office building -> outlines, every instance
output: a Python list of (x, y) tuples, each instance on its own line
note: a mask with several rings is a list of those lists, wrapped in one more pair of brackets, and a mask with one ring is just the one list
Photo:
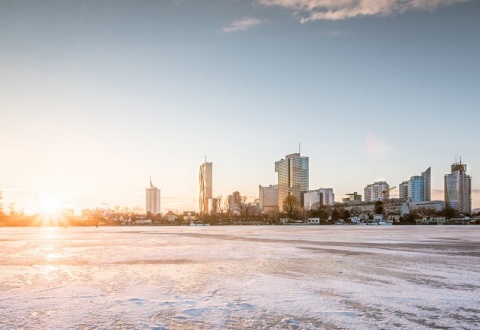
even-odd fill
[(361, 195), (356, 192), (352, 193), (346, 194), (348, 197), (342, 199), (342, 202), (350, 204), (353, 203), (358, 203), (362, 201), (362, 195)]
[(275, 162), (275, 170), (278, 174), (278, 199), (279, 209), (283, 212), (283, 203), (287, 196), (291, 195), (296, 199), (297, 207), (301, 207), (302, 203), (302, 192), (309, 190), (309, 157), (301, 156), (300, 153), (295, 153), (286, 156), (284, 159)]
[(412, 176), (408, 182), (408, 196), (409, 200), (413, 202), (430, 201), (431, 197), (431, 168), (429, 168), (419, 176)]
[[(368, 185), (364, 189), (364, 198), (365, 202), (379, 201), (383, 201), (384, 198), (389, 199), (389, 185), (384, 181), (378, 181)], [(385, 196), (385, 198), (382, 193), (384, 191), (386, 191)]]
[(208, 201), (208, 214), (212, 215), (216, 214), (218, 210), (217, 209), (217, 198), (210, 198)]
[(240, 215), (242, 206), (241, 204), (242, 202), (240, 193), (237, 190), (230, 195), (228, 197), (228, 203), (230, 215)]
[(276, 185), (263, 186), (259, 185), (259, 209), (261, 213), (270, 213), (278, 211), (278, 186)]
[(306, 211), (317, 210), (323, 206), (327, 205), (332, 206), (335, 204), (334, 197), (333, 188), (319, 188), (319, 189), (307, 191), (303, 192), (303, 206)]
[(156, 215), (161, 213), (160, 190), (152, 184), (151, 177), (150, 180), (150, 188), (146, 188), (146, 212), (152, 214), (152, 215)]
[(467, 170), (467, 164), (462, 164), (460, 159), (460, 163), (455, 163), (451, 165), (451, 173), (444, 176), (444, 183), (445, 205), (462, 213), (471, 213), (472, 202), (471, 197), (471, 177), (466, 174)]
[(199, 210), (200, 214), (207, 214), (209, 209), (208, 201), (212, 198), (212, 162), (205, 162), (200, 166), (199, 175)]
[(408, 191), (409, 181), (403, 181), (399, 186), (399, 199), (402, 200), (407, 200), (408, 198)]

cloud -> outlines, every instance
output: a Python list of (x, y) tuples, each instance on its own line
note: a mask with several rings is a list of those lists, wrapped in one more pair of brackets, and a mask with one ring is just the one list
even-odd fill
[(222, 31), (224, 33), (229, 33), (241, 31), (249, 29), (264, 23), (264, 21), (259, 19), (248, 17), (247, 17), (240, 20), (234, 21), (228, 26), (223, 28)]
[(368, 132), (365, 139), (366, 150), (368, 158), (372, 162), (378, 161), (378, 160), (382, 159), (391, 148), (387, 143), (387, 142), (382, 139), (378, 137), (372, 132)]
[(0, 188), (0, 192), (12, 192), (23, 191), (27, 191), (27, 189), (23, 188)]
[(291, 9), (296, 16), (300, 16), (300, 23), (319, 20), (341, 20), (361, 16), (374, 16), (372, 15), (386, 16), (411, 10), (428, 10), (432, 11), (438, 7), (461, 3), (469, 0), (256, 0), (260, 5), (269, 6), (278, 6)]

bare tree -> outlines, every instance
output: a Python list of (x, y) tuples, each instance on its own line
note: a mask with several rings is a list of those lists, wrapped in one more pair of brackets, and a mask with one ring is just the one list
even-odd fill
[(15, 214), (15, 203), (13, 202), (12, 201), (9, 205), (9, 214), (10, 216), (14, 216)]
[(222, 203), (223, 199), (224, 198), (220, 195), (218, 195), (216, 199), (216, 208), (218, 213), (222, 214), (224, 210), (223, 209), (224, 203)]
[(290, 219), (294, 219), (296, 217), (298, 210), (298, 203), (296, 198), (292, 195), (288, 195), (283, 201), (283, 209), (287, 214)]
[(3, 215), (3, 205), (2, 200), (3, 198), (1, 190), (0, 192), (0, 217), (4, 216)]
[(230, 218), (231, 215), (231, 210), (230, 199), (228, 195), (223, 202), (223, 206), (227, 213)]

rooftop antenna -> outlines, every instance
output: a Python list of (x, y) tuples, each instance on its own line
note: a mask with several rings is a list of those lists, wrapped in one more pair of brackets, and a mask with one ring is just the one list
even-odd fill
[(207, 156), (205, 154), (205, 164), (207, 161)]
[(299, 154), (301, 154), (301, 144), (299, 141)]

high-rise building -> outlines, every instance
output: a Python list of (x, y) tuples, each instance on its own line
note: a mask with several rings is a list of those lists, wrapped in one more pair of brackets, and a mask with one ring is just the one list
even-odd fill
[(463, 213), (471, 213), (472, 200), (471, 199), (471, 177), (466, 174), (467, 168), (467, 164), (462, 164), (460, 159), (460, 163), (455, 163), (451, 165), (451, 174), (446, 174), (444, 180), (445, 205)]
[(422, 195), (423, 201), (431, 201), (431, 167), (429, 167), (426, 171), (421, 174), (421, 175), (423, 182), (423, 190)]
[(212, 162), (205, 162), (200, 166), (199, 175), (199, 210), (200, 214), (207, 214), (209, 209), (208, 201), (212, 198)]
[(318, 208), (322, 206), (327, 205), (333, 206), (335, 204), (334, 197), (333, 188), (320, 188), (319, 189), (307, 191), (303, 192), (303, 206), (306, 211), (314, 210), (318, 210)]
[(431, 201), (431, 169), (430, 167), (424, 172), (420, 174), (422, 175), (413, 176), (407, 181), (401, 182), (400, 187), (399, 198), (403, 200), (407, 200), (408, 199), (412, 202)]
[(386, 191), (386, 195), (385, 198), (389, 200), (389, 185), (384, 181), (378, 181), (368, 185), (364, 189), (364, 198), (365, 202), (382, 201), (384, 197), (382, 193), (384, 191)]
[(402, 200), (407, 200), (408, 198), (408, 191), (409, 181), (403, 181), (399, 186), (399, 199)]
[(237, 190), (230, 195), (228, 197), (228, 201), (229, 211), (231, 215), (240, 215), (242, 207), (242, 198), (239, 192)]
[(161, 194), (160, 189), (159, 189), (152, 184), (151, 177), (150, 180), (150, 188), (146, 188), (146, 213), (150, 212), (152, 215), (156, 215), (161, 213), (161, 209), (160, 198)]
[(286, 156), (284, 159), (275, 162), (275, 170), (278, 174), (278, 199), (279, 209), (283, 212), (283, 202), (287, 196), (291, 195), (295, 198), (298, 207), (302, 206), (302, 192), (309, 190), (309, 158), (304, 156), (300, 156), (300, 153), (295, 153)]
[(278, 185), (272, 185), (264, 187), (259, 184), (259, 208), (260, 212), (264, 213), (268, 213), (278, 211)]

